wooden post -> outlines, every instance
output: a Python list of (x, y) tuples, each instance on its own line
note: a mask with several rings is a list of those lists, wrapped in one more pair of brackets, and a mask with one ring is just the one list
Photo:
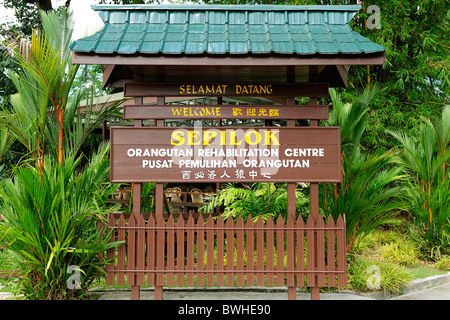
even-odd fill
[[(164, 183), (156, 183), (155, 188), (155, 209), (156, 219), (158, 222), (163, 215), (164, 205)], [(154, 298), (154, 300), (163, 300), (163, 286), (161, 285), (161, 281), (156, 281), (156, 273), (155, 275)], [(154, 127), (164, 127), (164, 120), (154, 120)], [(157, 105), (165, 105), (165, 97), (157, 97)], [(164, 250), (165, 245), (164, 241), (161, 243), (155, 240), (155, 247), (162, 246), (161, 250)], [(158, 266), (158, 262), (161, 263), (158, 259), (160, 257), (156, 256), (155, 261), (155, 268), (157, 264)], [(158, 249), (155, 249), (155, 255), (158, 251)], [(164, 275), (161, 276), (164, 278)], [(161, 256), (164, 257), (164, 255)]]
[[(139, 220), (141, 213), (141, 188), (142, 184), (138, 183), (134, 183), (133, 186), (132, 213), (137, 225), (138, 218)], [(136, 274), (134, 276), (134, 284), (131, 288), (131, 300), (140, 300), (140, 287), (138, 284), (138, 278)], [(138, 251), (139, 246), (137, 244), (138, 242), (137, 231), (136, 228), (133, 232), (129, 232), (129, 237), (132, 236), (135, 238), (135, 262), (128, 262), (134, 264), (135, 270), (137, 267), (137, 258), (140, 253)], [(142, 120), (134, 120), (134, 127), (141, 127), (143, 122)], [(135, 104), (143, 104), (143, 97), (135, 97)]]
[[(310, 183), (310, 214), (314, 221), (314, 225), (316, 227), (319, 216), (319, 183)], [(315, 286), (311, 288), (311, 300), (320, 300), (320, 287), (318, 287), (318, 280), (316, 275), (314, 280)], [(314, 259), (314, 268), (317, 272), (318, 267), (317, 240), (317, 230), (314, 233), (314, 252), (315, 250)], [(317, 105), (317, 98), (311, 96), (309, 105)], [(318, 127), (318, 120), (310, 120), (310, 127)]]
[[(292, 219), (292, 221), (295, 221), (296, 215), (295, 191), (296, 187), (296, 182), (292, 183), (288, 183), (287, 186), (287, 219)], [(296, 280), (294, 279), (291, 284), (288, 279), (288, 300), (296, 300), (296, 285), (295, 287)], [(287, 100), (287, 105), (295, 105), (295, 97), (288, 97)], [(295, 120), (288, 120), (287, 127), (295, 127)], [(287, 246), (295, 245), (293, 244), (287, 243)]]

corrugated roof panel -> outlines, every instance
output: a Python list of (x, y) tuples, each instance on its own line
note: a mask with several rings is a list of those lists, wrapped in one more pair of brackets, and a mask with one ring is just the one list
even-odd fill
[(130, 16), (129, 22), (132, 24), (139, 23), (137, 24), (142, 24), (146, 22), (147, 20), (147, 12), (143, 11), (144, 12), (138, 11), (140, 12), (132, 12), (132, 14)]
[(299, 11), (297, 12), (287, 12), (289, 24), (294, 25), (302, 25), (306, 23), (307, 21), (307, 14), (308, 13)]
[(238, 24), (238, 25), (246, 23), (246, 16), (245, 12), (239, 11), (235, 11), (237, 12), (230, 11), (228, 17), (228, 22), (230, 25), (233, 24)]
[(120, 41), (100, 41), (102, 42), (98, 42), (95, 48), (95, 52), (102, 53), (107, 53), (116, 52), (116, 50), (120, 43)]
[(266, 21), (266, 14), (263, 12), (249, 12), (248, 15), (248, 24), (251, 25), (263, 25)]
[(310, 54), (369, 53), (385, 51), (383, 47), (352, 31), (348, 23), (359, 10), (361, 6), (317, 6), (249, 5), (141, 5), (105, 6), (93, 6), (105, 22), (104, 28), (92, 36), (77, 40), (72, 44), (71, 49), (80, 52), (87, 52), (133, 54), (138, 53), (197, 54), (201, 53), (216, 54), (230, 53), (234, 54), (259, 53)]
[(211, 23), (223, 25), (224, 24), (227, 22), (227, 16), (226, 12), (220, 11), (209, 11), (208, 14), (209, 14), (208, 18), (208, 22)]
[(271, 52), (271, 48), (268, 42), (252, 42), (251, 44), (251, 48), (250, 48), (252, 53), (266, 54)]
[(161, 43), (159, 40), (158, 42), (154, 41), (144, 41), (141, 46), (140, 51), (142, 53), (151, 54), (155, 54), (160, 52), (161, 50)]
[(267, 13), (267, 22), (270, 24), (278, 25), (281, 24), (285, 24), (286, 22), (285, 16), (285, 12), (272, 11)]
[(206, 13), (204, 12), (190, 12), (189, 15), (189, 23), (192, 24), (200, 24), (204, 25), (206, 21)]

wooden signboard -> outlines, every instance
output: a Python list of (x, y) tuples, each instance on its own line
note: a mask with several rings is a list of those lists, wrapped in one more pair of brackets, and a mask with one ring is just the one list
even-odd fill
[(183, 105), (178, 106), (174, 105), (154, 105), (150, 106), (146, 105), (130, 105), (124, 107), (123, 119), (270, 119), (274, 120), (279, 119), (308, 119), (315, 120), (328, 119), (328, 106), (324, 105), (310, 106), (312, 105), (298, 105), (294, 106), (280, 105)]
[(328, 96), (328, 83), (274, 83), (270, 84), (264, 83), (222, 83), (218, 84), (204, 83), (157, 83), (127, 82), (124, 87), (124, 96), (130, 97), (139, 96), (197, 96), (270, 96), (278, 97), (295, 96), (299, 97), (303, 96), (312, 97), (324, 97)]
[(111, 127), (111, 182), (117, 183), (174, 182), (178, 183), (189, 182), (340, 182), (341, 177), (340, 164), (341, 160), (340, 143), (340, 129), (336, 127), (264, 127), (242, 128), (167, 128), (145, 127)]

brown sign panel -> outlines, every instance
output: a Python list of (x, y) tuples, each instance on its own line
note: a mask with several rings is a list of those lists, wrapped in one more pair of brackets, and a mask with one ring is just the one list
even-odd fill
[(124, 96), (128, 97), (145, 96), (214, 96), (268, 96), (299, 97), (303, 96), (312, 97), (324, 97), (328, 96), (328, 83), (274, 83), (270, 84), (258, 83), (222, 83), (218, 84), (204, 83), (155, 83), (127, 82), (124, 87)]
[(111, 127), (111, 167), (110, 180), (115, 183), (176, 182), (339, 182), (341, 178), (340, 163), (340, 129), (336, 127), (280, 127), (210, 128), (166, 128), (144, 127)]
[(134, 105), (124, 106), (124, 119), (275, 119), (310, 119), (315, 120), (328, 119), (328, 106), (324, 105), (310, 106), (312, 105), (299, 105), (295, 106), (279, 105), (185, 105), (168, 105), (162, 106)]

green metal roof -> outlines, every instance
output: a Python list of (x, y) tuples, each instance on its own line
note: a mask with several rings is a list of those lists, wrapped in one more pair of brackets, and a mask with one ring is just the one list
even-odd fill
[(105, 23), (103, 29), (93, 35), (74, 41), (71, 46), (71, 50), (78, 52), (108, 54), (183, 54), (271, 54), (269, 53), (308, 55), (319, 54), (324, 55), (373, 53), (382, 52), (386, 49), (350, 29), (349, 23), (362, 7), (353, 5), (343, 6), (334, 5), (318, 6), (250, 5), (95, 5), (91, 7), (100, 14)]

